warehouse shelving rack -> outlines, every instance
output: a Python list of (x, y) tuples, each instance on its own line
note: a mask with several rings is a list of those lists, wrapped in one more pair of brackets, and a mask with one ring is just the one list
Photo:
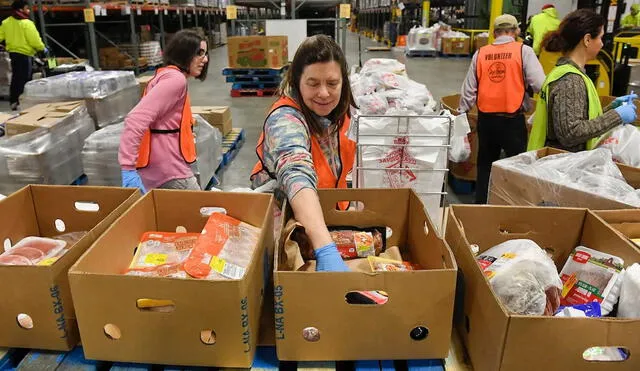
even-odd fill
[[(136, 33), (137, 25), (144, 24), (151, 24), (161, 35), (160, 42), (163, 49), (165, 45), (165, 26), (167, 22), (175, 24), (174, 29), (179, 30), (189, 27), (202, 27), (210, 33), (214, 28), (219, 27), (226, 19), (226, 10), (222, 8), (208, 8), (210, 7), (143, 3), (132, 2), (131, 0), (114, 2), (96, 2), (88, 0), (69, 3), (49, 4), (40, 0), (28, 0), (33, 9), (32, 16), (39, 27), (44, 43), (48, 46), (55, 45), (69, 55), (75, 58), (79, 58), (77, 54), (49, 33), (49, 29), (60, 28), (75, 28), (84, 31), (86, 54), (93, 68), (99, 69), (98, 40), (120, 49), (118, 43), (113, 41), (108, 35), (96, 29), (98, 25), (111, 25), (128, 29), (129, 37), (127, 41), (131, 46), (132, 54), (122, 53), (133, 59), (136, 73), (141, 72), (138, 63), (138, 38)], [(86, 9), (92, 9), (95, 17), (95, 22), (87, 22), (83, 14)], [(60, 18), (72, 21), (65, 21), (59, 22)], [(146, 23), (139, 23), (141, 19), (145, 19)]]

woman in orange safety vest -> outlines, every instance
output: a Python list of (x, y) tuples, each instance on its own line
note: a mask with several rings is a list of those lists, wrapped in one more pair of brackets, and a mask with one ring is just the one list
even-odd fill
[(125, 120), (125, 126), (121, 139), (118, 156), (122, 171), (122, 186), (127, 187), (136, 187), (141, 189), (143, 193), (148, 189), (157, 188), (199, 190), (200, 188), (190, 166), (196, 159), (195, 139), (192, 130), (192, 117), (190, 100), (187, 88), (187, 78), (193, 77), (203, 81), (206, 77), (208, 66), (208, 50), (206, 41), (193, 31), (179, 31), (168, 45), (164, 53), (165, 67), (159, 68), (153, 78), (148, 84), (139, 103), (128, 115)]
[[(271, 108), (265, 122), (256, 150), (259, 159), (251, 174), (252, 188), (262, 188), (271, 181), (276, 184), (276, 198), (281, 202), (286, 196), (298, 221), (303, 225), (314, 249), (318, 271), (349, 271), (328, 231), (316, 190), (320, 188), (347, 188), (346, 176), (354, 166), (356, 143), (347, 137), (350, 121), (350, 110), (355, 104), (349, 81), (346, 59), (340, 47), (329, 36), (318, 35), (305, 39), (298, 49), (280, 89), (280, 97)], [(349, 203), (340, 203), (339, 207), (345, 210)]]

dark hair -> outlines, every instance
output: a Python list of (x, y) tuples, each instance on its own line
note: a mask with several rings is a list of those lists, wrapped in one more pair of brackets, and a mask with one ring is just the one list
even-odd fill
[[(189, 74), (189, 68), (192, 61), (197, 55), (201, 42), (207, 40), (191, 30), (183, 30), (176, 33), (168, 44), (164, 52), (164, 59), (165, 65), (174, 65), (184, 72)], [(203, 81), (207, 78), (208, 65), (209, 61), (206, 62), (200, 75), (195, 78)]]
[(558, 30), (547, 34), (541, 46), (548, 51), (553, 52), (559, 52), (566, 53), (574, 49), (583, 39), (585, 35), (589, 34), (592, 38), (596, 38), (602, 30), (605, 24), (605, 19), (590, 9), (579, 9), (567, 15), (562, 21)]
[(24, 7), (29, 5), (26, 1), (22, 0), (14, 0), (11, 6), (13, 10), (22, 10)]
[(344, 123), (342, 118), (346, 115), (350, 116), (350, 109), (352, 106), (357, 108), (352, 92), (348, 75), (348, 69), (346, 59), (339, 45), (327, 35), (316, 35), (306, 39), (299, 47), (283, 81), (278, 92), (280, 96), (289, 95), (296, 98), (312, 135), (321, 135), (324, 131), (324, 127), (316, 120), (312, 111), (306, 106), (301, 98), (300, 91), (300, 81), (305, 67), (316, 63), (337, 62), (341, 68), (342, 82), (341, 95), (338, 104), (328, 117), (332, 120), (334, 133), (340, 130)]

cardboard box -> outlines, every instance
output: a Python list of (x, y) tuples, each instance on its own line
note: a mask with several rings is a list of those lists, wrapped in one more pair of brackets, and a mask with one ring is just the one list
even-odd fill
[(230, 133), (233, 127), (232, 122), (231, 112), (228, 106), (192, 106), (192, 113), (201, 115), (209, 124), (219, 129), (224, 136)]
[(50, 103), (39, 104), (22, 111), (20, 115), (9, 120), (5, 124), (6, 135), (11, 136), (26, 133), (41, 128), (50, 128), (62, 122), (65, 118), (69, 116), (73, 110), (83, 105), (83, 101), (71, 101), (73, 102)]
[[(449, 168), (452, 175), (459, 179), (470, 181), (475, 181), (477, 177), (477, 157), (478, 153), (477, 130), (477, 125), (478, 113), (477, 106), (474, 105), (468, 113), (467, 111), (467, 116), (471, 131), (467, 136), (470, 144), (471, 153), (468, 160), (460, 163), (449, 162)], [(457, 110), (460, 104), (460, 94), (456, 94), (452, 95), (446, 96), (441, 99), (441, 106), (455, 114), (459, 113)], [(531, 109), (524, 114), (527, 121), (535, 111), (535, 102), (530, 98), (530, 105)]]
[[(492, 167), (489, 190), (488, 204), (500, 205), (541, 206), (586, 207), (595, 210), (620, 209), (632, 208), (630, 205), (594, 194), (560, 185), (537, 177), (533, 174), (525, 173), (502, 165), (498, 162), (494, 162)], [(624, 165), (616, 164), (629, 184), (635, 188), (640, 188), (640, 169)], [(537, 151), (538, 159), (548, 156), (567, 152), (561, 150), (546, 147)]]
[[(402, 253), (426, 269), (417, 271), (365, 273), (360, 272), (324, 273), (281, 270), (285, 236), (281, 236), (275, 258), (275, 331), (278, 359), (305, 361), (317, 360), (414, 359), (445, 358), (448, 353), (451, 331), (457, 266), (448, 245), (437, 235), (418, 195), (410, 189), (352, 189), (348, 190), (322, 190), (318, 192), (327, 226), (389, 226), (393, 233), (387, 241), (388, 246), (400, 246)], [(388, 293), (389, 301), (381, 306), (345, 304), (345, 294), (355, 290), (380, 290)], [(336, 211), (337, 202), (347, 200), (364, 202), (364, 211)], [(303, 330), (312, 326), (319, 330), (320, 341), (315, 342), (304, 340)], [(410, 333), (421, 325), (429, 330), (426, 338), (414, 340)], [(282, 221), (283, 227), (293, 214), (287, 205)]]
[(640, 209), (625, 209), (623, 210), (606, 210), (594, 211), (594, 213), (600, 217), (621, 234), (628, 239), (636, 239), (640, 238)]
[[(71, 269), (69, 275), (85, 356), (91, 359), (161, 364), (226, 367), (250, 367), (254, 358), (264, 289), (268, 275), (265, 256), (273, 251), (273, 221), (272, 196), (264, 194), (180, 191), (170, 190), (153, 190), (137, 202), (102, 235), (90, 249)], [(263, 229), (252, 262), (242, 279), (223, 281), (129, 276), (121, 274), (130, 264), (142, 233), (149, 231), (175, 231), (177, 226), (184, 226), (188, 232), (200, 232), (208, 219), (200, 213), (201, 207), (225, 207), (229, 215)], [(175, 305), (175, 310), (169, 313), (147, 312), (137, 308), (136, 299), (147, 298), (171, 300)], [(201, 331), (212, 330), (216, 340), (214, 345), (205, 344), (201, 339)], [(117, 329), (122, 336), (118, 339), (110, 330), (111, 338), (104, 330)]]
[(482, 36), (476, 35), (474, 41), (474, 50), (478, 51), (477, 50), (482, 47), (488, 45), (488, 36)]
[[(517, 238), (531, 239), (550, 252), (557, 268), (561, 270), (573, 249), (580, 245), (621, 257), (627, 265), (640, 261), (640, 252), (630, 242), (626, 241), (601, 219), (591, 212), (583, 209), (538, 208), (491, 206), (454, 205), (449, 208), (446, 238), (454, 253), (462, 274), (464, 291), (463, 316), (455, 322), (465, 345), (475, 371), (530, 370), (639, 370), (640, 360), (632, 356), (640, 350), (640, 319), (634, 320), (610, 318), (561, 318), (541, 316), (511, 315), (494, 295), (491, 287), (477, 263), (469, 244), (477, 244), (482, 252), (500, 243)], [(584, 351), (595, 346), (612, 346), (628, 348), (632, 355), (624, 362), (586, 362), (582, 356)]]
[(149, 82), (153, 79), (155, 75), (151, 75), (147, 76), (141, 76), (136, 78), (137, 81), (139, 85), (140, 91), (140, 96), (142, 97), (147, 86)]
[(288, 63), (288, 38), (285, 36), (237, 36), (228, 38), (228, 64), (230, 68), (280, 68), (284, 66)]
[[(70, 350), (78, 344), (79, 336), (67, 274), (69, 268), (88, 248), (141, 194), (136, 190), (123, 188), (31, 185), (21, 189), (0, 202), (0, 240), (5, 242), (5, 247), (14, 245), (27, 236), (51, 237), (69, 232), (80, 231), (89, 232), (74, 247), (51, 266), (0, 266), (0, 290), (3, 296), (0, 306), (0, 347), (16, 347), (58, 350)], [(33, 329), (21, 328), (16, 317), (21, 313), (30, 316), (33, 322)], [(99, 208), (96, 212), (82, 211), (80, 203), (93, 203)]]
[(466, 55), (470, 54), (470, 38), (447, 38), (443, 37), (442, 40), (441, 51), (443, 54), (454, 55)]

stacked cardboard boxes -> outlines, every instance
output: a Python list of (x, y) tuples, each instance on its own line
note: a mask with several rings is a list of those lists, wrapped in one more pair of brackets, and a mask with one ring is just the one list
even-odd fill
[(71, 111), (85, 104), (81, 101), (70, 101), (72, 102), (49, 103), (39, 104), (22, 111), (19, 116), (13, 118), (6, 121), (6, 135), (11, 136), (26, 133), (41, 128), (45, 128), (49, 129), (62, 122), (71, 115)]
[(237, 36), (228, 38), (228, 66), (231, 68), (280, 68), (284, 66), (288, 63), (288, 40), (286, 36)]
[[(100, 66), (104, 69), (116, 69), (131, 68), (135, 66), (134, 60), (128, 56), (122, 53), (120, 49), (113, 47), (107, 47), (99, 49)], [(146, 58), (140, 57), (138, 60), (138, 66), (146, 66), (148, 62)]]

